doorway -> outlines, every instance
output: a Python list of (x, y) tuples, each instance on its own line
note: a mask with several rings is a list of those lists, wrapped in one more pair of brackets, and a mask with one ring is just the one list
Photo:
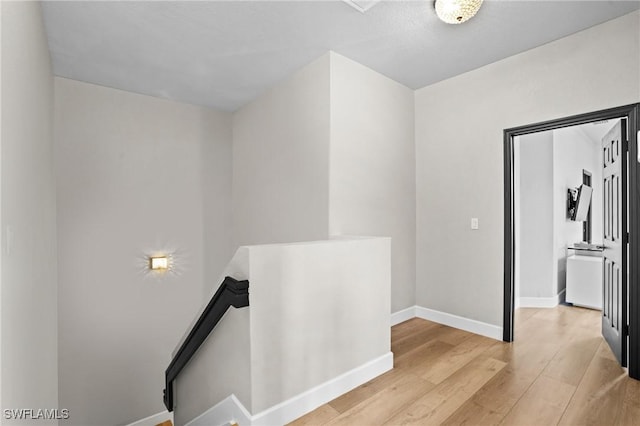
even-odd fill
[(617, 264), (625, 266), (621, 269), (621, 283), (623, 296), (617, 299), (616, 312), (621, 312), (623, 321), (620, 325), (620, 332), (617, 338), (628, 355), (629, 375), (640, 380), (640, 197), (640, 158), (637, 144), (639, 123), (640, 103), (534, 124), (504, 130), (504, 219), (504, 281), (503, 340), (510, 343), (514, 338), (515, 284), (516, 228), (514, 170), (515, 137), (606, 120), (623, 119), (625, 123), (624, 130), (628, 147), (628, 157), (621, 144), (620, 158), (625, 160), (621, 169), (628, 178), (623, 180), (628, 186), (621, 185), (619, 193), (623, 204), (627, 206), (619, 212), (621, 235), (618, 241), (626, 254)]
[[(602, 306), (598, 268), (601, 263), (603, 239), (603, 196), (601, 156), (601, 140), (612, 126), (614, 121), (606, 121), (562, 128), (514, 137), (514, 181), (515, 273), (515, 308), (552, 308), (565, 301), (583, 307), (601, 310)], [(581, 279), (588, 272), (588, 281)], [(590, 227), (591, 218), (595, 226)]]

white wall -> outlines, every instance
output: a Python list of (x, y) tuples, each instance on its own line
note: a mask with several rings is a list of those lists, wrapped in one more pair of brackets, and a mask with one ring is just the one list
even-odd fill
[[(1, 209), (2, 191), (2, 132), (0, 127), (0, 309), (2, 305), (2, 247), (4, 244), (4, 240), (2, 236), (4, 225), (2, 221), (2, 207)], [(0, 310), (0, 408), (3, 406), (2, 401), (2, 353), (3, 349), (2, 342), (2, 314)], [(2, 48), (2, 32), (1, 27), (3, 10), (2, 12), (2, 2), (0, 2), (0, 49)], [(0, 51), (0, 78), (1, 80), (2, 60), (2, 52)], [(2, 117), (2, 102), (0, 101), (0, 125), (1, 127)], [(2, 99), (2, 83), (0, 80), (0, 99)], [(0, 419), (0, 425), (3, 423)]]
[(329, 54), (325, 54), (233, 115), (233, 233), (235, 246), (239, 245), (324, 239), (328, 237), (329, 159)]
[[(53, 82), (47, 43), (42, 20), (40, 4), (36, 2), (2, 2), (1, 17), (2, 47), (2, 112), (0, 165), (2, 236), (1, 278), (2, 288), (1, 322), (2, 330), (1, 399), (0, 404), (3, 409), (36, 408), (58, 409), (58, 361), (56, 244), (56, 193), (52, 153), (53, 101)], [(33, 420), (26, 420), (15, 424), (33, 424)], [(58, 424), (53, 422), (38, 420), (38, 424)], [(3, 425), (15, 422), (2, 419)]]
[(602, 175), (600, 156), (600, 147), (582, 132), (578, 126), (553, 130), (553, 169), (554, 181), (553, 185), (554, 209), (554, 248), (557, 273), (553, 290), (557, 294), (566, 288), (566, 259), (568, 254), (567, 247), (583, 240), (583, 222), (569, 220), (566, 213), (567, 195), (567, 188), (575, 188), (582, 184), (583, 169), (592, 173), (592, 185), (593, 189), (592, 212), (593, 243), (602, 243)]
[[(229, 167), (220, 166), (230, 163), (230, 115), (211, 110), (60, 78), (55, 78), (55, 135), (58, 194), (60, 346), (59, 350), (60, 404), (71, 410), (70, 424), (81, 425), (125, 424), (162, 411), (163, 373), (171, 358), (171, 352), (201, 304), (203, 295), (211, 285), (204, 278), (221, 275), (222, 270), (213, 271), (230, 260), (213, 258), (231, 252), (227, 232), (221, 231), (219, 240), (215, 232), (229, 227)], [(157, 251), (174, 252), (175, 270), (161, 277), (147, 273), (145, 256)]]
[(552, 132), (542, 132), (517, 137), (515, 141), (519, 154), (515, 171), (519, 184), (516, 188), (516, 201), (519, 206), (519, 214), (515, 217), (516, 229), (515, 242), (516, 240), (517, 276), (516, 286), (519, 290), (519, 297), (528, 298), (555, 297), (553, 286), (555, 282), (554, 229), (554, 163), (553, 152), (554, 144)]
[(203, 251), (203, 261), (204, 299), (206, 303), (221, 283), (221, 274), (234, 253), (232, 237), (232, 132), (231, 115), (209, 111), (206, 124), (201, 136), (208, 141), (202, 145), (201, 161), (197, 164), (202, 168), (203, 231), (204, 246)]
[[(416, 301), (418, 305), (496, 325), (502, 325), (503, 262), (503, 129), (636, 102), (640, 101), (640, 11), (622, 17), (526, 52), (416, 91), (417, 277)], [(468, 224), (471, 217), (479, 217), (480, 229), (472, 232)]]
[(390, 79), (338, 54), (331, 53), (330, 99), (331, 107), (329, 226), (331, 235), (376, 235), (392, 237), (392, 313), (415, 305), (415, 173), (414, 106), (413, 91)]
[(388, 239), (381, 238), (369, 239), (322, 241), (312, 244), (275, 245), (251, 247), (250, 252), (252, 369), (251, 373), (253, 393), (251, 413), (256, 413), (266, 409), (386, 354), (390, 352), (390, 249)]

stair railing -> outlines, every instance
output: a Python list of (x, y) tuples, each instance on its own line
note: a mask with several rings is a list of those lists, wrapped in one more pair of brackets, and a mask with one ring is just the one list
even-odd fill
[(230, 307), (240, 308), (249, 306), (249, 280), (239, 281), (227, 276), (219, 287), (185, 340), (176, 353), (165, 372), (164, 404), (170, 413), (174, 409), (173, 390), (173, 382), (207, 338)]

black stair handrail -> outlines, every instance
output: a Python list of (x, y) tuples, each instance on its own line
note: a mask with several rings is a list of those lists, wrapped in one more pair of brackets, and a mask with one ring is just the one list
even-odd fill
[(221, 284), (172, 360), (165, 372), (164, 404), (170, 413), (174, 407), (173, 394), (173, 382), (197, 351), (226, 312), (230, 306), (237, 308), (249, 306), (249, 280), (239, 281), (227, 276)]

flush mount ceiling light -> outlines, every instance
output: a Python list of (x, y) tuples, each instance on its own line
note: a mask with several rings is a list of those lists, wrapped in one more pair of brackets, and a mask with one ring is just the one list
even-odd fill
[(459, 24), (465, 22), (474, 16), (482, 5), (483, 0), (435, 0), (435, 7), (436, 13), (440, 19), (446, 23), (453, 24)]

